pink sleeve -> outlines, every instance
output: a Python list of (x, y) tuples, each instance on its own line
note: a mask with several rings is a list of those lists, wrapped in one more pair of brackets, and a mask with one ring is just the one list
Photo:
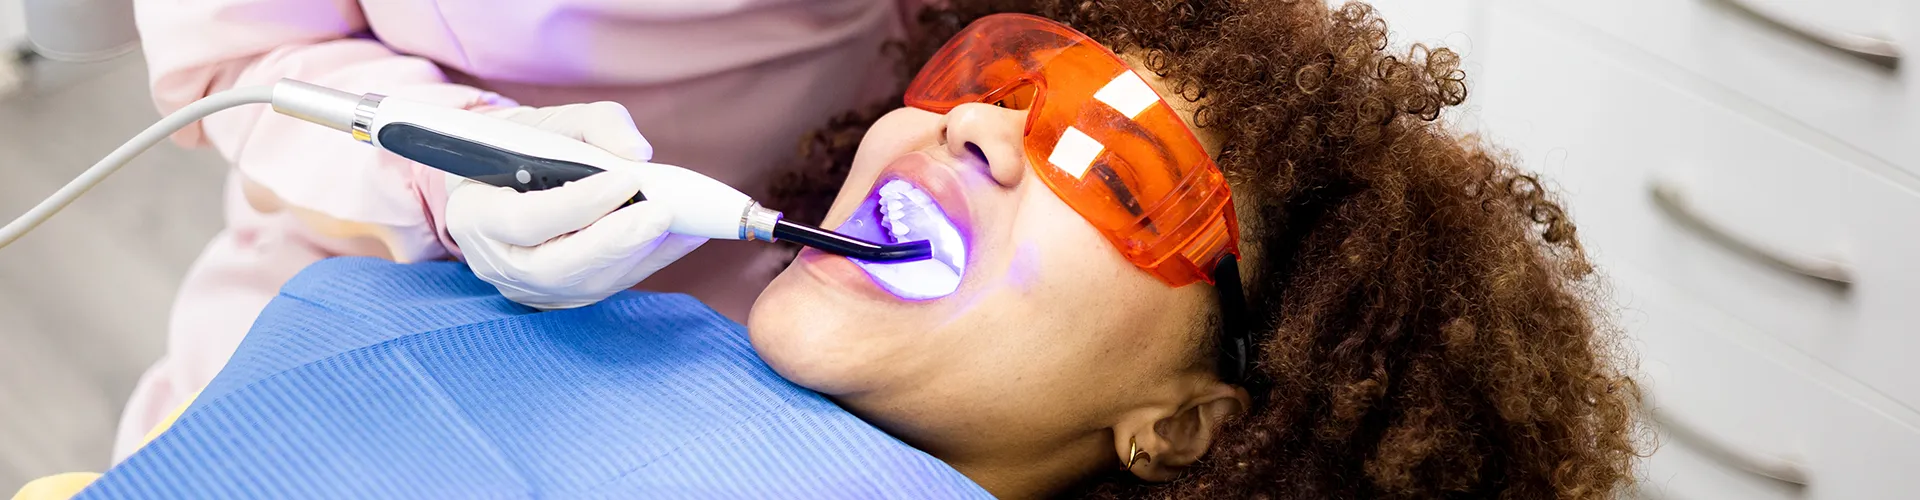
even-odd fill
[[(511, 104), (499, 96), (470, 87), (448, 83), (439, 68), (428, 59), (398, 54), (376, 40), (355, 37), (368, 29), (356, 0), (137, 0), (136, 17), (143, 38), (155, 103), (162, 113), (171, 112), (213, 92), (241, 86), (269, 85), (285, 77), (356, 93), (374, 92), (428, 103), (467, 108)], [(398, 260), (421, 260), (446, 255), (441, 228), (437, 172), (352, 140), (347, 134), (279, 115), (263, 105), (221, 112), (173, 136), (176, 141), (189, 146), (211, 145), (247, 177), (272, 191), (281, 201), (338, 219), (388, 227), (397, 241), (388, 242)]]

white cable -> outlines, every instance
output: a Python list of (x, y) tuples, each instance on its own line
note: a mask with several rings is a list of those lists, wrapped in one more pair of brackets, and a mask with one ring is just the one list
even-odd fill
[(273, 86), (253, 86), (223, 91), (201, 99), (161, 119), (115, 150), (30, 210), (0, 229), (0, 248), (5, 247), (39, 225), (137, 156), (173, 133), (216, 112), (241, 105), (272, 102)]

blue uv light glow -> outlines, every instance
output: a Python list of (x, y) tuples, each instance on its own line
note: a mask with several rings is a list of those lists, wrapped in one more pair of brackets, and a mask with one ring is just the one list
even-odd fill
[[(956, 291), (964, 273), (967, 246), (960, 233), (941, 208), (916, 187), (902, 180), (895, 179), (887, 182), (862, 208), (879, 221), (881, 203), (887, 203), (893, 215), (910, 229), (907, 237), (899, 238), (886, 231), (884, 236), (891, 241), (929, 240), (934, 247), (934, 258), (919, 261), (899, 263), (879, 263), (854, 260), (877, 283), (894, 295), (911, 300), (925, 300), (947, 296)], [(915, 192), (919, 201), (897, 198), (890, 201), (880, 201), (883, 192), (904, 193), (907, 189)]]

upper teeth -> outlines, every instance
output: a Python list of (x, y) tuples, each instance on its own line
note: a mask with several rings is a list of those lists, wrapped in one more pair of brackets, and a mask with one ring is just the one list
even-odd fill
[(956, 290), (966, 264), (966, 247), (958, 230), (943, 210), (926, 192), (905, 180), (895, 179), (888, 181), (877, 190), (878, 198), (874, 214), (886, 232), (888, 242), (899, 242), (913, 239), (929, 241), (933, 248), (933, 259), (892, 263), (878, 263), (856, 262), (872, 276), (900, 296), (912, 299), (927, 299), (946, 295)]
[(881, 198), (879, 206), (880, 224), (887, 229), (895, 241), (899, 241), (912, 231), (906, 220), (917, 210), (922, 210), (932, 203), (930, 196), (904, 181), (892, 181), (883, 185), (879, 191)]

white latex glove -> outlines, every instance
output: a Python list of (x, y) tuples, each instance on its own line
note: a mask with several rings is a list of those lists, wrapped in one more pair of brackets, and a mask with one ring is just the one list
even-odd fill
[[(667, 233), (673, 215), (650, 200), (615, 210), (642, 188), (639, 178), (614, 165), (606, 171), (553, 189), (520, 193), (451, 175), (447, 178), (446, 227), (475, 273), (513, 301), (540, 309), (562, 309), (589, 305), (636, 284), (704, 243), (706, 239)], [(648, 161), (653, 148), (635, 128), (625, 107), (613, 102), (598, 102), (543, 108), (520, 107), (493, 111), (486, 114), (575, 138), (629, 160)]]

